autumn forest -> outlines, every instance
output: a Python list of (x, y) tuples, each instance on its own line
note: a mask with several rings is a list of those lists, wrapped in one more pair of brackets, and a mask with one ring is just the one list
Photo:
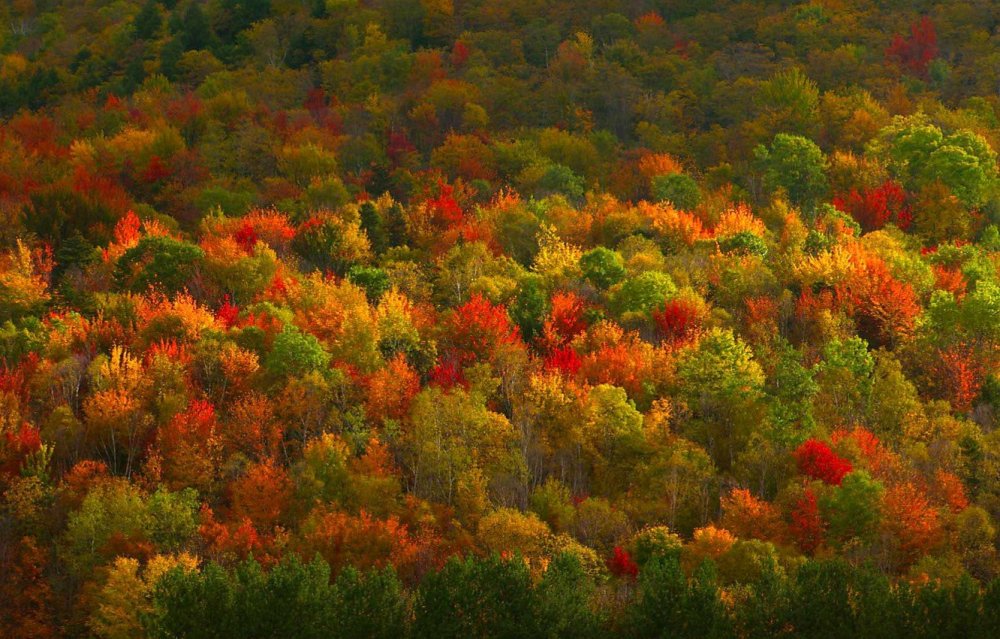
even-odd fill
[(1000, 620), (1000, 5), (991, 0), (9, 0), (0, 2), (0, 636), (7, 638), (695, 638), (997, 638)]

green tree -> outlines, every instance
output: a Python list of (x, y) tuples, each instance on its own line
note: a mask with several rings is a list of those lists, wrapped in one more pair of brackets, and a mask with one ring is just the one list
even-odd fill
[(798, 67), (777, 74), (767, 81), (761, 89), (760, 96), (772, 131), (783, 131), (805, 136), (810, 136), (816, 133), (819, 122), (819, 89)]
[(714, 568), (707, 562), (698, 568), (693, 579), (689, 582), (681, 568), (679, 557), (675, 555), (653, 558), (640, 573), (637, 592), (634, 600), (627, 610), (627, 624), (629, 636), (639, 637), (686, 638), (722, 638), (732, 636), (732, 626), (720, 599), (714, 576)]
[(851, 566), (842, 560), (829, 560), (825, 561), (809, 561), (799, 568), (796, 574), (794, 595), (791, 619), (797, 635), (822, 639), (846, 639), (857, 636), (854, 624), (854, 615), (851, 605), (850, 580)]
[(983, 137), (968, 130), (960, 130), (947, 135), (938, 127), (927, 122), (922, 115), (907, 118), (901, 117), (880, 132), (878, 138), (869, 145), (868, 152), (887, 162), (890, 168), (910, 190), (917, 190), (934, 182), (941, 182), (968, 207), (981, 206), (997, 178), (997, 154)]
[(329, 636), (342, 637), (346, 639), (398, 639), (407, 635), (407, 597), (395, 572), (391, 566), (384, 569), (362, 573), (351, 567), (345, 568), (338, 576), (331, 591), (331, 605), (333, 609)]
[(740, 595), (735, 606), (734, 623), (738, 636), (750, 639), (769, 639), (791, 635), (791, 617), (793, 613), (793, 590), (788, 578), (775, 561), (769, 560), (761, 563), (759, 577), (743, 588), (736, 591)]
[(556, 194), (562, 194), (574, 201), (578, 201), (582, 199), (585, 192), (585, 185), (584, 180), (568, 167), (562, 164), (552, 164), (543, 169), (537, 183), (536, 193), (541, 196)]
[(701, 201), (701, 193), (696, 181), (688, 175), (679, 173), (654, 176), (651, 180), (651, 190), (654, 200), (662, 202), (668, 202), (677, 208), (686, 211), (695, 209)]
[(676, 293), (677, 288), (670, 276), (665, 273), (654, 271), (647, 271), (624, 281), (613, 294), (613, 307), (619, 314), (630, 313), (640, 313), (645, 314), (662, 305), (664, 301)]
[(765, 188), (772, 192), (778, 189), (783, 189), (791, 202), (811, 213), (820, 199), (827, 193), (828, 183), (824, 172), (827, 166), (827, 161), (820, 148), (812, 141), (801, 136), (779, 133), (774, 138), (770, 146), (759, 145), (753, 153), (761, 169)]
[(495, 554), (483, 559), (450, 559), (440, 571), (426, 575), (417, 589), (414, 605), (413, 638), (418, 639), (443, 639), (473, 637), (504, 639), (525, 638), (538, 636), (534, 614), (535, 606), (529, 571), (521, 558), (505, 561)]
[(196, 492), (190, 489), (174, 493), (161, 489), (149, 497), (145, 497), (136, 487), (123, 480), (116, 480), (96, 486), (89, 492), (80, 507), (70, 514), (61, 546), (67, 564), (79, 574), (85, 575), (111, 553), (115, 552), (113, 541), (135, 545), (147, 540), (164, 551), (178, 551), (188, 543), (197, 530), (196, 510), (198, 505)]
[(591, 600), (595, 591), (594, 583), (584, 570), (579, 560), (574, 554), (560, 553), (552, 559), (542, 579), (536, 588), (534, 615), (538, 625), (539, 635), (551, 639), (564, 638), (569, 639), (578, 637), (582, 639), (601, 636), (601, 617), (592, 609)]
[(828, 524), (831, 537), (843, 541), (854, 539), (863, 541), (870, 540), (875, 533), (881, 518), (880, 504), (883, 491), (882, 484), (870, 476), (865, 470), (855, 470), (845, 476), (840, 486), (833, 490), (832, 494), (821, 500), (821, 509)]
[(356, 265), (350, 268), (347, 274), (348, 279), (364, 289), (368, 301), (373, 304), (377, 304), (382, 295), (390, 289), (391, 283), (388, 274), (381, 268)]
[(159, 31), (162, 21), (156, 0), (148, 0), (133, 20), (133, 27), (136, 39), (145, 40), (153, 39)]
[(764, 406), (761, 401), (765, 378), (762, 368), (755, 360), (749, 346), (727, 329), (713, 329), (692, 348), (687, 349), (682, 355), (677, 366), (680, 396), (692, 412), (694, 418), (687, 426), (689, 437), (708, 448), (714, 461), (728, 469), (738, 454), (745, 446), (753, 429), (759, 428)]
[(78, 232), (87, 240), (96, 244), (103, 244), (111, 239), (111, 231), (116, 220), (110, 208), (98, 199), (90, 198), (74, 190), (67, 188), (52, 188), (31, 193), (29, 202), (24, 208), (22, 221), (26, 229), (48, 242), (58, 250), (63, 240)]
[(817, 368), (816, 377), (819, 389), (814, 402), (816, 416), (819, 422), (832, 428), (847, 423), (858, 423), (863, 419), (872, 390), (875, 361), (864, 340), (858, 337), (852, 337), (845, 340), (835, 339), (826, 344), (823, 349), (823, 360)]
[(200, 2), (190, 2), (184, 14), (181, 23), (180, 41), (184, 51), (208, 49), (215, 39), (208, 18), (202, 8)]
[(509, 307), (509, 313), (511, 317), (518, 326), (524, 339), (529, 342), (541, 332), (545, 318), (549, 314), (550, 306), (548, 296), (544, 286), (544, 278), (536, 274), (528, 274), (520, 279), (514, 301)]
[(372, 202), (368, 201), (361, 204), (360, 209), (361, 228), (367, 236), (373, 252), (376, 255), (380, 255), (385, 252), (389, 245), (389, 238), (386, 229), (386, 225), (383, 217)]
[(604, 290), (618, 283), (624, 278), (626, 273), (624, 261), (619, 253), (602, 246), (599, 246), (583, 254), (580, 259), (579, 264), (585, 278), (599, 289)]
[(265, 368), (275, 378), (280, 379), (290, 376), (296, 376), (315, 371), (324, 372), (329, 366), (330, 356), (314, 336), (300, 331), (292, 326), (286, 326), (276, 337), (272, 348), (265, 361)]
[(516, 435), (513, 427), (506, 417), (487, 409), (484, 398), (477, 393), (454, 389), (447, 392), (432, 386), (424, 389), (414, 398), (410, 416), (411, 425), (403, 443), (403, 455), (412, 478), (412, 489), (417, 495), (451, 504), (456, 498), (460, 480), (475, 469), (483, 471), (487, 479), (516, 476), (523, 470), (523, 456), (514, 447)]
[(175, 293), (184, 289), (194, 275), (197, 267), (204, 257), (204, 253), (198, 246), (166, 236), (143, 237), (137, 245), (129, 249), (117, 262), (115, 276), (119, 285), (128, 290), (135, 292), (145, 292), (152, 287), (167, 293)]
[(615, 494), (627, 488), (634, 464), (642, 454), (644, 446), (642, 413), (638, 411), (623, 388), (606, 384), (602, 384), (592, 388), (589, 395), (583, 435), (583, 449), (594, 469), (595, 491), (605, 495)]
[(203, 571), (185, 571), (178, 567), (165, 574), (156, 584), (153, 594), (153, 611), (143, 623), (150, 637), (160, 639), (179, 637), (194, 639), (226, 638), (246, 636), (240, 625), (245, 621), (235, 615), (235, 600), (239, 596), (229, 575), (220, 565), (211, 562)]

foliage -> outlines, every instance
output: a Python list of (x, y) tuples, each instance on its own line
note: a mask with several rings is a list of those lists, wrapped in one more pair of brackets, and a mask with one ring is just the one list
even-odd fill
[(0, 637), (100, 636), (718, 636), (997, 636), (1000, 492), (1000, 172), (996, 15), (991, 3), (643, 2), (120, 0), (0, 3), (0, 530)]

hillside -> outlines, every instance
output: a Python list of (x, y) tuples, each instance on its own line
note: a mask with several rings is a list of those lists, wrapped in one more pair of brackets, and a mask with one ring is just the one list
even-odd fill
[(1000, 9), (992, 0), (754, 2), (678, 0), (14, 0), (0, 4), (0, 611), (1, 637), (936, 637), (1000, 637)]

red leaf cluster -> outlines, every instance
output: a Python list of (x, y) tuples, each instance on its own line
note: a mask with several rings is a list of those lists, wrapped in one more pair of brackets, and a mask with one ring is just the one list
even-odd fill
[(627, 551), (620, 546), (615, 546), (612, 557), (607, 560), (607, 566), (610, 572), (617, 577), (621, 578), (625, 578), (633, 580), (637, 578), (639, 570), (638, 566)]
[(877, 230), (892, 222), (905, 231), (912, 224), (913, 215), (906, 201), (906, 194), (902, 187), (896, 182), (890, 180), (873, 189), (865, 189), (860, 192), (854, 188), (847, 194), (834, 197), (833, 202), (837, 208), (853, 217), (862, 227), (865, 232)]
[(571, 378), (575, 376), (582, 366), (582, 361), (575, 349), (569, 346), (563, 346), (555, 349), (545, 358), (544, 365), (546, 369), (558, 371), (565, 376)]
[(804, 475), (831, 485), (840, 485), (845, 475), (852, 471), (852, 466), (850, 461), (839, 456), (825, 443), (811, 438), (798, 447), (794, 453), (799, 472)]
[(795, 503), (791, 512), (791, 522), (790, 529), (798, 547), (803, 553), (813, 553), (823, 542), (823, 523), (819, 511), (816, 495), (812, 490), (807, 488)]
[(143, 181), (150, 184), (158, 182), (170, 176), (171, 172), (168, 166), (157, 156), (152, 156), (146, 168), (142, 174)]
[(233, 327), (236, 323), (239, 316), (240, 310), (237, 305), (233, 304), (230, 297), (226, 295), (222, 304), (216, 312), (216, 318), (227, 328)]
[(901, 34), (896, 34), (886, 51), (887, 60), (899, 67), (919, 77), (926, 77), (930, 61), (938, 54), (937, 36), (934, 23), (929, 17), (925, 16), (911, 25), (909, 38), (904, 38)]
[(470, 54), (470, 49), (468, 45), (461, 40), (457, 40), (454, 44), (451, 54), (450, 61), (453, 67), (456, 69), (463, 67), (465, 63), (468, 59)]
[(429, 371), (429, 384), (448, 390), (456, 386), (468, 387), (468, 383), (464, 376), (459, 362), (453, 358), (447, 358)]
[(258, 236), (253, 226), (248, 222), (244, 222), (234, 234), (233, 238), (240, 247), (247, 253), (252, 253), (255, 246), (258, 240)]
[(464, 220), (464, 214), (461, 207), (454, 196), (454, 187), (439, 181), (438, 187), (439, 191), (437, 196), (428, 200), (427, 205), (435, 222), (446, 228), (452, 226), (461, 224)]
[(662, 309), (653, 309), (652, 318), (660, 333), (665, 339), (674, 344), (680, 344), (687, 343), (696, 336), (700, 321), (700, 311), (694, 303), (688, 300), (678, 298), (666, 301)]
[(489, 361), (501, 346), (520, 342), (519, 330), (511, 321), (504, 306), (492, 304), (489, 300), (477, 293), (467, 302), (456, 309), (448, 324), (455, 354), (462, 365), (477, 361)]

